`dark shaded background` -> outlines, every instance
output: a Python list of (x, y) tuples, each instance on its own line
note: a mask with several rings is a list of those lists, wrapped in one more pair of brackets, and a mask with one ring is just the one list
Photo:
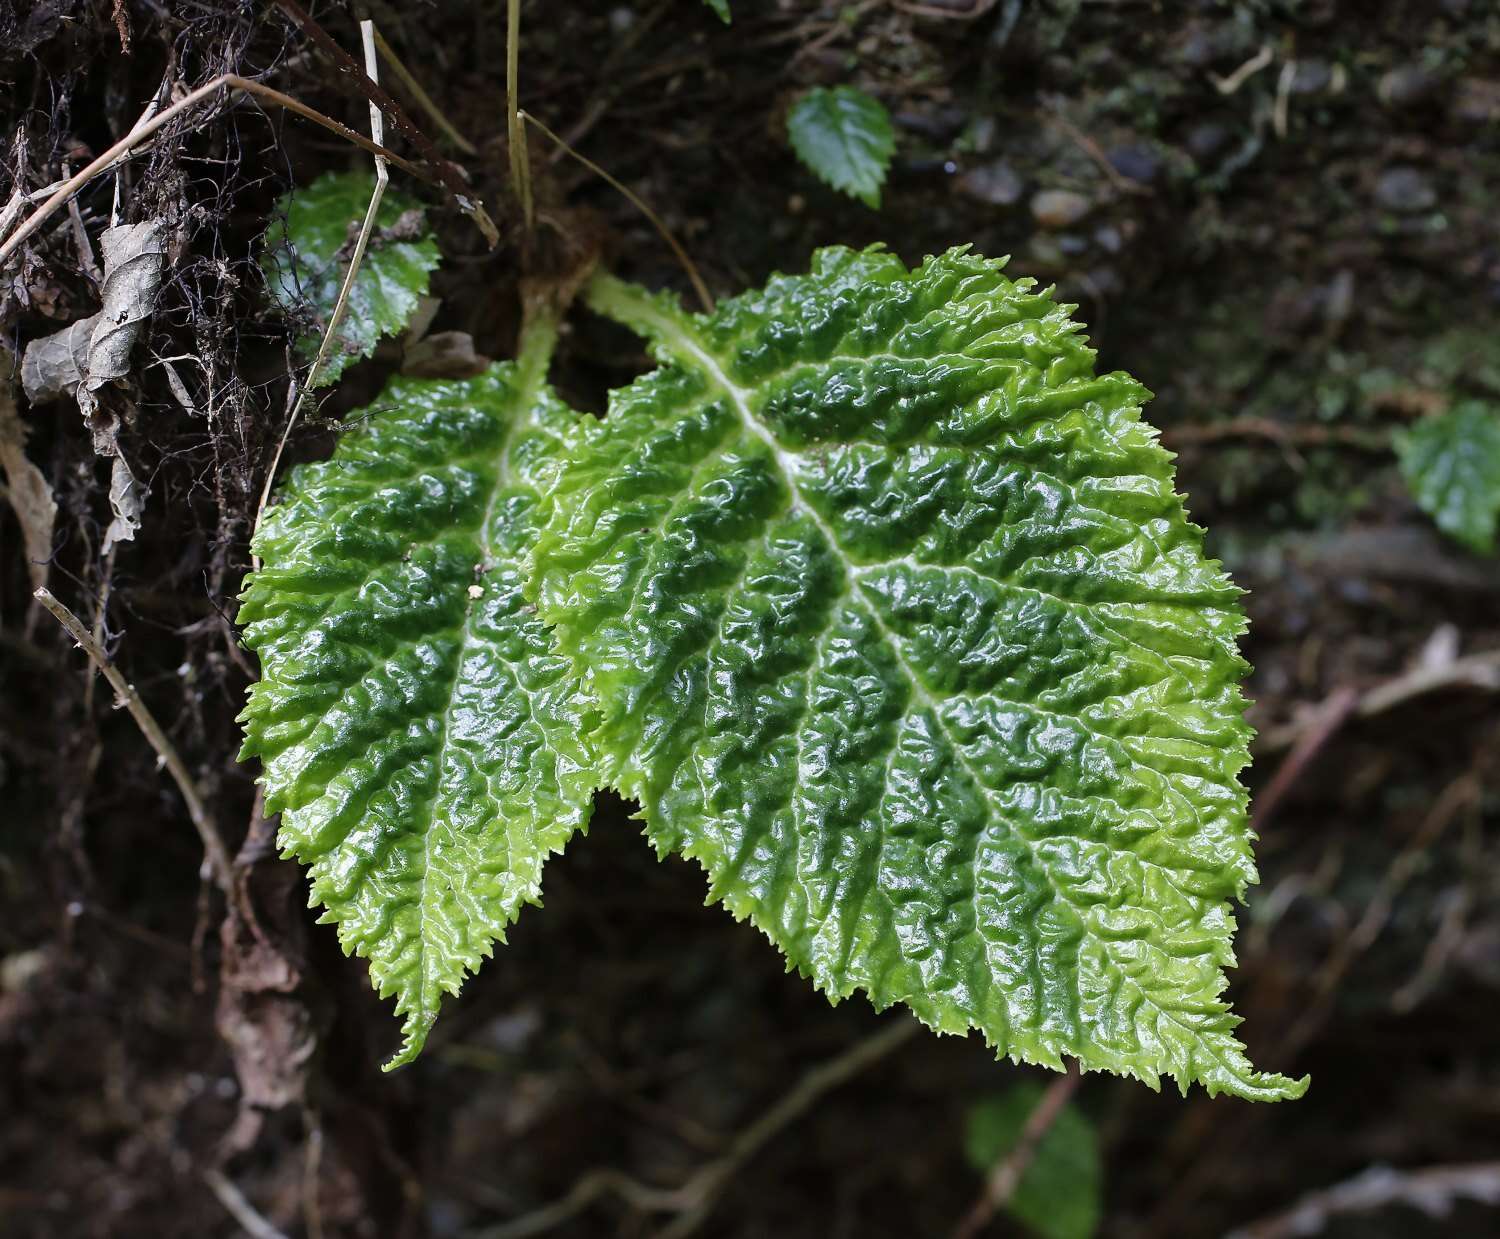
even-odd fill
[[(1107, 1170), (1105, 1236), (1219, 1236), (1378, 1165), (1409, 1171), (1500, 1160), (1500, 720), (1494, 683), (1451, 683), (1453, 659), (1500, 647), (1500, 565), (1443, 541), (1405, 495), (1389, 447), (1390, 432), (1462, 395), (1500, 402), (1500, 7), (1491, 0), (1006, 0), (845, 3), (740, 0), (728, 31), (694, 0), (526, 4), (522, 101), (660, 210), (721, 294), (802, 265), (817, 244), (887, 241), (908, 260), (966, 241), (1078, 300), (1106, 366), (1127, 366), (1159, 394), (1148, 412), (1179, 456), (1180, 489), (1249, 597), (1262, 881), (1243, 916), (1233, 994), (1257, 1063), (1314, 1081), (1305, 1101), (1265, 1108), (1089, 1076), (1076, 1098), (1101, 1131)], [(173, 126), (119, 178), (126, 219), (166, 214), (183, 237), (135, 384), (107, 393), (150, 497), (141, 536), (100, 561), (106, 473), (70, 405), (24, 414), (61, 508), (52, 589), (89, 620), (103, 610), (110, 647), (200, 777), (231, 848), (252, 832), (232, 907), (199, 880), (199, 844), (152, 751), (44, 615), (33, 616), (18, 527), (0, 504), (0, 1235), (197, 1237), (241, 1233), (202, 1175), (216, 1168), (287, 1236), (470, 1235), (563, 1196), (594, 1166), (668, 1189), (683, 1182), (808, 1070), (894, 1020), (856, 1000), (832, 1009), (750, 928), (704, 906), (702, 874), (681, 861), (658, 864), (617, 800), (547, 873), (547, 899), (446, 1013), (416, 1066), (382, 1077), (398, 1026), (303, 903), (300, 874), (269, 855), (233, 724), (251, 668), (234, 644), (233, 615), (251, 514), (286, 408), (286, 327), (267, 311), (254, 255), (278, 193), (364, 158), (306, 123), (240, 99)], [(165, 75), (188, 88), (232, 68), (364, 129), (368, 111), (300, 30), (255, 0), (25, 0), (0, 7), (0, 201), (72, 171), (128, 130)], [(740, 1237), (947, 1235), (981, 1187), (961, 1155), (965, 1108), (1018, 1076), (978, 1043), (920, 1035), (826, 1098), (738, 1171), (699, 1234)], [(567, 237), (599, 237), (622, 274), (681, 289), (685, 280), (648, 224), (608, 186), (534, 143), (543, 239), (524, 255), (505, 171), (502, 5), (433, 2), (313, 6), (316, 19), (351, 52), (366, 11), (481, 154), (463, 161), (506, 237), (495, 252), (427, 187), (446, 256), (437, 329), (470, 331), (482, 352), (504, 357), (514, 341), (517, 270), (553, 260)], [(780, 119), (799, 88), (848, 80), (873, 91), (898, 119), (900, 150), (880, 213), (821, 189), (789, 154)], [(0, 282), (0, 327), (13, 348), (96, 308), (69, 220), (58, 215)], [(558, 358), (557, 381), (584, 408), (646, 365), (630, 339), (579, 312)], [(1437, 1218), (1402, 1206), (1329, 1221), (1329, 1236), (1486, 1236), (1500, 1231), (1500, 1210), (1464, 1200)], [(646, 1236), (671, 1219), (608, 1194), (548, 1234)], [(352, 371), (324, 416), (366, 401), (400, 360), (384, 354)], [(116, 182), (106, 176), (77, 199), (88, 232), (107, 224)], [(332, 431), (317, 417), (291, 438), (290, 459), (327, 454)], [(1423, 666), (1437, 687), (1370, 694)], [(148, 361), (174, 357), (191, 409)]]

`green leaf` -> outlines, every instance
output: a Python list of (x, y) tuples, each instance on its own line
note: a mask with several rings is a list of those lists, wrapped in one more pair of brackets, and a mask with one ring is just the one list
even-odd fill
[(729, 0), (705, 0), (705, 2), (719, 17), (726, 24), (731, 24), (731, 14)]
[(1440, 529), (1475, 552), (1485, 554), (1495, 552), (1497, 528), (1500, 523), (1500, 409), (1479, 401), (1466, 401), (1439, 415), (1425, 418), (1398, 439), (1397, 448), (1402, 473), (1420, 507), (1432, 517)]
[(703, 318), (606, 276), (591, 284), (591, 304), (651, 338), (662, 367), (613, 395), (606, 420), (591, 424), (546, 492), (547, 523), (533, 551), (540, 613), (598, 699), (600, 779), (639, 801), (653, 845), (700, 861), (714, 897), (761, 929), (833, 999), (864, 989), (879, 1009), (901, 1001), (939, 1031), (979, 1029), (1000, 1054), (1059, 1068), (1068, 1054), (1084, 1066), (1261, 1099), (1299, 1096), (1306, 1084), (1254, 1071), (1235, 1037), (1221, 970), (1232, 963), (1230, 901), (1255, 878), (1239, 771), (1247, 761), (1238, 591), (1203, 551), (1173, 486), (1170, 460), (1138, 413), (1146, 391), (1126, 374), (1100, 375), (1066, 308), (979, 258), (955, 250), (910, 272), (891, 254), (824, 250), (808, 276), (780, 277)]
[[(298, 340), (299, 350), (310, 360), (317, 354), (347, 269), (350, 244), (367, 212), (374, 185), (373, 174), (332, 173), (282, 199), (268, 233), (263, 265), (273, 299), (288, 313), (311, 310), (311, 329)], [(417, 204), (398, 193), (387, 191), (377, 212), (376, 225), (356, 278), (333, 344), (314, 385), (334, 383), (349, 363), (372, 354), (380, 338), (403, 332), (429, 288), (429, 275), (439, 264), (439, 252)]]
[(813, 89), (792, 107), (787, 120), (789, 138), (800, 160), (826, 184), (877, 209), (880, 204), (880, 191), (885, 181), (895, 146), (894, 134), (887, 110), (868, 94), (849, 86)]
[[(1100, 1222), (1103, 1170), (1096, 1133), (1091, 1122), (1070, 1104), (1060, 1109), (1048, 1131), (1037, 1144), (1033, 1158), (1004, 1209), (1043, 1239), (1092, 1239)], [(1025, 1080), (999, 1096), (985, 1098), (972, 1105), (967, 1116), (965, 1150), (972, 1167), (986, 1175), (1019, 1144), (1025, 1125), (1044, 1095), (1044, 1089), (1035, 1082)]]
[(537, 485), (576, 417), (543, 388), (534, 359), (524, 370), (504, 364), (463, 382), (396, 381), (361, 426), (343, 436), (331, 461), (294, 470), (253, 543), (265, 566), (251, 578), (240, 609), (245, 642), (259, 654), (263, 671), (244, 712), (245, 755), (262, 757), (267, 811), (282, 813), (280, 845), (311, 868), (313, 905), (322, 904), (345, 949), (369, 958), (372, 981), (404, 1019), (405, 1045), (391, 1067), (416, 1057), (444, 993), (455, 993), (525, 903), (537, 901), (543, 862), (588, 821), (595, 764), (584, 739), (593, 721), (586, 699), (522, 595), (519, 565), (533, 536)]

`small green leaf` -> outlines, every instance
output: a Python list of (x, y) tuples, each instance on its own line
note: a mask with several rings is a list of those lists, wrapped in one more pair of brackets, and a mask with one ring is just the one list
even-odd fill
[(1239, 771), (1247, 762), (1238, 591), (1210, 559), (1173, 488), (1170, 458), (1139, 414), (1146, 391), (1125, 373), (1099, 374), (1069, 310), (993, 263), (956, 249), (909, 272), (892, 254), (822, 250), (808, 276), (781, 276), (701, 317), (604, 275), (592, 281), (590, 303), (651, 339), (662, 367), (612, 395), (607, 418), (587, 426), (544, 493), (545, 526), (534, 548), (538, 610), (598, 700), (600, 780), (639, 802), (651, 842), (702, 863), (714, 898), (757, 925), (833, 999), (864, 989), (879, 1009), (900, 1001), (941, 1032), (978, 1028), (999, 1053), (1060, 1069), (1066, 1055), (1088, 1067), (1266, 1100), (1299, 1096), (1307, 1084), (1255, 1071), (1234, 1034), (1222, 970), (1233, 963), (1231, 900), (1256, 878)]
[[(1103, 1170), (1095, 1129), (1088, 1119), (1070, 1104), (1060, 1110), (1049, 1129), (1036, 1146), (1033, 1158), (1004, 1209), (1043, 1239), (1092, 1239), (1100, 1222)], [(1020, 1143), (1024, 1127), (1045, 1093), (1041, 1085), (1025, 1080), (999, 1096), (982, 1099), (971, 1107), (967, 1117), (965, 1151), (972, 1167), (985, 1176)]]
[(792, 107), (787, 120), (789, 139), (801, 161), (825, 183), (878, 209), (881, 192), (895, 148), (894, 132), (886, 109), (868, 94), (851, 86), (813, 89)]
[(730, 24), (731, 20), (731, 14), (729, 0), (705, 0), (705, 2), (720, 18), (726, 24)]
[(1497, 528), (1500, 524), (1500, 408), (1473, 399), (1459, 404), (1441, 415), (1425, 418), (1398, 439), (1397, 448), (1402, 473), (1418, 504), (1443, 531), (1478, 554), (1495, 552)]
[[(348, 252), (367, 211), (374, 185), (373, 174), (333, 172), (282, 199), (267, 235), (263, 266), (273, 298), (289, 313), (311, 310), (311, 329), (298, 340), (299, 350), (310, 360), (316, 355), (348, 267)], [(376, 218), (376, 225), (352, 288), (347, 307), (315, 385), (334, 383), (349, 363), (370, 355), (381, 337), (402, 333), (428, 290), (430, 273), (439, 265), (439, 251), (422, 218), (422, 207), (397, 192), (386, 191)]]
[(358, 428), (343, 435), (332, 460), (293, 471), (253, 542), (265, 565), (249, 581), (239, 612), (246, 644), (260, 655), (262, 675), (243, 714), (246, 756), (262, 758), (267, 812), (282, 814), (280, 845), (310, 867), (313, 905), (322, 904), (345, 949), (369, 958), (372, 981), (404, 1019), (405, 1045), (391, 1067), (416, 1057), (445, 993), (455, 993), (526, 903), (537, 902), (543, 862), (588, 821), (595, 763), (585, 741), (593, 718), (585, 695), (522, 595), (519, 565), (532, 539), (537, 484), (577, 418), (541, 386), (536, 366), (499, 365), (465, 382), (397, 381)]

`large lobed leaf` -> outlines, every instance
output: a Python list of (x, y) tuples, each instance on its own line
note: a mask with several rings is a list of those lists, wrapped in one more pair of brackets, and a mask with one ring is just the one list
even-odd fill
[[(310, 310), (312, 330), (299, 337), (298, 348), (310, 361), (317, 352), (348, 268), (352, 239), (366, 215), (374, 186), (372, 173), (330, 173), (283, 199), (267, 236), (263, 264), (272, 296), (288, 313)], [(387, 191), (376, 214), (376, 227), (352, 285), (347, 305), (324, 363), (314, 381), (319, 386), (334, 382), (351, 362), (371, 355), (380, 339), (404, 331), (428, 290), (430, 273), (439, 265), (439, 252), (418, 205), (397, 192)]]
[(464, 382), (397, 381), (359, 429), (344, 435), (331, 461), (294, 470), (254, 540), (265, 566), (251, 579), (240, 609), (246, 643), (260, 655), (262, 675), (244, 712), (245, 754), (262, 757), (268, 812), (282, 812), (281, 846), (310, 867), (313, 903), (323, 905), (345, 948), (369, 958), (372, 980), (404, 1018), (405, 1045), (392, 1067), (417, 1055), (444, 994), (455, 992), (526, 902), (536, 902), (544, 860), (587, 822), (594, 767), (584, 739), (592, 721), (576, 680), (523, 597), (519, 564), (532, 538), (537, 484), (574, 419), (541, 385), (535, 366), (502, 365)]
[(1237, 1021), (1221, 998), (1233, 926), (1229, 905), (1255, 877), (1239, 771), (1247, 759), (1236, 589), (1208, 559), (1173, 487), (1170, 460), (1138, 413), (1147, 392), (1125, 374), (1099, 375), (1067, 308), (981, 259), (956, 250), (911, 272), (886, 253), (823, 250), (808, 276), (781, 277), (701, 318), (605, 276), (593, 283), (592, 304), (651, 338), (663, 365), (619, 393), (548, 484), (546, 525), (534, 549), (540, 612), (598, 699), (600, 779), (639, 801), (654, 846), (700, 860), (716, 898), (763, 929), (794, 965), (835, 998), (863, 988), (879, 1008), (902, 1001), (939, 1031), (980, 1030), (999, 1053), (1059, 1068), (1066, 1054), (1088, 1067), (1268, 1100), (1299, 1095), (1306, 1084), (1254, 1071), (1232, 1031)]

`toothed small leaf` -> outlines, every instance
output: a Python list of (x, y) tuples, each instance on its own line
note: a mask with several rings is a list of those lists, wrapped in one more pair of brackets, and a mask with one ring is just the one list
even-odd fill
[[(268, 230), (263, 265), (273, 299), (308, 328), (298, 339), (298, 349), (310, 362), (316, 354), (333, 312), (358, 232), (365, 217), (374, 186), (373, 174), (331, 173), (283, 198)], [(375, 227), (350, 292), (348, 303), (315, 385), (334, 383), (350, 363), (370, 355), (382, 337), (403, 333), (429, 289), (429, 274), (439, 265), (439, 251), (417, 203), (388, 189), (377, 213)]]
[(729, 0), (705, 0), (705, 2), (726, 25), (731, 23), (731, 14)]
[(638, 800), (653, 845), (700, 861), (716, 899), (757, 925), (834, 999), (863, 989), (880, 1009), (900, 1001), (940, 1031), (980, 1030), (999, 1053), (1057, 1068), (1070, 1055), (1088, 1067), (1268, 1100), (1300, 1095), (1306, 1083), (1254, 1071), (1233, 1033), (1223, 969), (1232, 963), (1230, 902), (1255, 878), (1240, 771), (1247, 759), (1238, 591), (1210, 559), (1173, 488), (1170, 459), (1138, 412), (1147, 392), (1125, 373), (1100, 374), (1067, 308), (984, 260), (955, 250), (910, 272), (891, 254), (833, 249), (819, 253), (810, 276), (781, 276), (703, 317), (608, 277), (595, 277), (591, 304), (651, 338), (662, 367), (618, 392), (549, 481), (534, 559), (540, 613), (599, 701), (601, 781)]
[(1443, 531), (1478, 554), (1495, 552), (1497, 528), (1500, 524), (1500, 407), (1473, 400), (1458, 404), (1447, 412), (1423, 419), (1397, 441), (1401, 471), (1419, 505)]
[(254, 541), (264, 566), (250, 578), (240, 609), (245, 641), (260, 657), (262, 672), (243, 715), (246, 755), (262, 758), (267, 811), (282, 813), (280, 845), (310, 868), (313, 905), (322, 905), (346, 949), (369, 959), (372, 981), (404, 1019), (405, 1044), (391, 1067), (416, 1057), (441, 1003), (491, 951), (523, 904), (537, 901), (543, 862), (586, 823), (594, 784), (586, 741), (592, 718), (577, 681), (522, 595), (519, 565), (534, 535), (535, 487), (576, 416), (510, 365), (499, 365), (471, 381), (395, 381), (359, 427), (345, 434), (331, 460), (294, 470)]
[(857, 87), (841, 86), (813, 89), (792, 106), (787, 118), (788, 136), (798, 157), (813, 173), (831, 187), (878, 209), (881, 193), (895, 148), (894, 132), (886, 108)]

